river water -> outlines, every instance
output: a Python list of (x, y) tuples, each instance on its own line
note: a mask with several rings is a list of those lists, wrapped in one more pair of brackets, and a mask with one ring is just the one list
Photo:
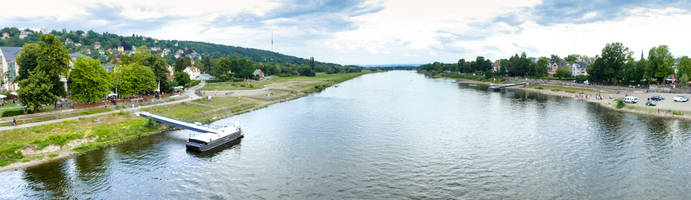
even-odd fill
[(514, 90), (489, 92), (486, 86), (456, 83), (449, 80), (428, 78), (414, 72), (396, 71), (364, 75), (313, 95), (215, 122), (217, 126), (235, 120), (241, 121), (245, 138), (211, 153), (198, 154), (185, 151), (185, 139), (192, 133), (188, 131), (174, 131), (142, 138), (134, 141), (31, 168), (0, 173), (0, 199), (90, 198), (95, 199), (427, 199), (691, 199), (691, 123), (682, 120), (657, 118), (617, 112), (592, 104), (568, 98), (548, 96)]

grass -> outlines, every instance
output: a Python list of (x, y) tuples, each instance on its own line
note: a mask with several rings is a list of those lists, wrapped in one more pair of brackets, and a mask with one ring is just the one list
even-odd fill
[(114, 144), (136, 137), (158, 132), (165, 128), (159, 127), (146, 127), (147, 119), (138, 117), (128, 113), (121, 112), (108, 115), (78, 120), (72, 120), (20, 129), (7, 130), (0, 133), (0, 166), (4, 166), (26, 159), (42, 159), (42, 156), (34, 156), (28, 158), (21, 154), (21, 150), (29, 145), (35, 146), (36, 149), (42, 149), (50, 145), (63, 146), (73, 140), (80, 139), (89, 139), (95, 142), (74, 148), (78, 152), (84, 152), (92, 149)]
[(582, 94), (586, 92), (595, 92), (594, 90), (586, 88), (562, 87), (564, 86), (543, 85), (530, 85), (526, 87), (537, 89), (543, 90), (541, 89), (547, 89), (552, 91), (557, 92), (563, 91), (569, 93), (577, 93)]
[(110, 108), (98, 108), (96, 109), (90, 109), (83, 111), (80, 112), (80, 115), (84, 115), (100, 113), (105, 112), (112, 111), (112, 109)]
[(274, 83), (277, 83), (289, 81), (327, 81), (342, 82), (353, 78), (360, 75), (371, 72), (366, 70), (359, 73), (340, 73), (334, 74), (318, 73), (313, 77), (302, 76), (280, 77), (273, 77), (269, 79), (260, 81), (250, 82), (225, 82), (209, 83), (204, 86), (201, 90), (246, 90), (262, 88), (266, 85)]

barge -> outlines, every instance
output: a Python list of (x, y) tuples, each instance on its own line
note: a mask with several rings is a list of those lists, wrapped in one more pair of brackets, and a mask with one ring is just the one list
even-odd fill
[(244, 137), (238, 121), (234, 122), (233, 126), (228, 126), (218, 129), (208, 127), (204, 126), (200, 123), (190, 123), (153, 114), (146, 112), (138, 112), (136, 115), (154, 120), (158, 122), (194, 131), (199, 133), (189, 138), (186, 144), (187, 150), (202, 152), (210, 150), (214, 148), (238, 139)]
[(233, 126), (227, 126), (219, 130), (219, 133), (208, 133), (198, 134), (189, 138), (186, 144), (187, 150), (199, 152), (204, 152), (240, 138), (244, 136), (237, 120)]

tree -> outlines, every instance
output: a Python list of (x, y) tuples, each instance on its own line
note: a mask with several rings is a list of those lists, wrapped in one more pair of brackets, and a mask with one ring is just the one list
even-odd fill
[(578, 62), (579, 58), (579, 55), (575, 54), (571, 54), (564, 58), (565, 62), (566, 60), (569, 64), (573, 64), (577, 62)]
[(61, 41), (51, 34), (41, 35), (39, 43), (39, 51), (38, 53), (36, 70), (44, 72), (48, 77), (53, 86), (51, 87), (52, 91), (51, 92), (56, 96), (66, 96), (66, 92), (64, 86), (60, 80), (60, 76), (67, 77), (68, 70), (70, 69), (70, 57), (68, 51)]
[(36, 68), (37, 64), (37, 59), (39, 55), (39, 45), (36, 43), (29, 43), (24, 45), (18, 57), (16, 58), (18, 66), (20, 66), (18, 70), (18, 75), (15, 80), (17, 82), (28, 78), (31, 71)]
[(542, 57), (537, 61), (535, 72), (536, 70), (536, 72), (535, 76), (539, 77), (543, 77), (547, 76), (548, 72), (548, 67), (549, 63), (547, 59), (548, 58)]
[(681, 86), (687, 86), (689, 81), (689, 75), (687, 74), (683, 74), (679, 80), (681, 82), (679, 82)]
[(571, 70), (567, 67), (558, 67), (555, 73), (555, 76), (561, 78), (567, 78), (572, 76)]
[(304, 76), (315, 76), (315, 74), (313, 70), (307, 65), (303, 65), (298, 68), (298, 71), (299, 75)]
[[(233, 76), (247, 79), (251, 77), (255, 69), (253, 64), (252, 61), (246, 58), (237, 58), (230, 61), (230, 69), (231, 71)], [(310, 70), (315, 70), (310, 65)]]
[(691, 77), (691, 58), (690, 60), (688, 56), (683, 56), (680, 60), (678, 66), (678, 72), (677, 77), (681, 77), (684, 75)]
[(49, 77), (45, 72), (38, 70), (34, 70), (29, 72), (29, 77), (19, 82), (18, 98), (26, 108), (32, 112), (36, 112), (45, 104), (52, 104), (56, 101), (56, 97), (53, 92), (53, 86), (52, 82)]
[(550, 57), (549, 62), (554, 63), (558, 63), (562, 61), (562, 60), (558, 55), (552, 54)]
[(86, 58), (78, 57), (74, 64), (74, 68), (70, 71), (70, 89), (72, 100), (79, 102), (96, 102), (102, 100), (104, 96), (108, 94), (111, 87), (110, 78), (104, 68), (100, 65), (100, 61), (87, 57)]
[(230, 79), (229, 71), (230, 73), (231, 71), (231, 60), (226, 57), (222, 57), (218, 59), (217, 64), (213, 65), (213, 67), (211, 70), (211, 75), (215, 76), (222, 80), (226, 80)]
[(191, 80), (188, 73), (177, 71), (174, 73), (175, 77), (175, 81), (178, 86), (183, 86), (185, 87), (190, 84)]
[(117, 66), (112, 74), (112, 78), (114, 85), (118, 91), (121, 96), (130, 96), (140, 94), (146, 94), (154, 91), (157, 86), (155, 76), (153, 72), (150, 68), (137, 63), (133, 63), (128, 65), (123, 65)]
[(595, 82), (599, 82), (612, 83), (617, 84), (620, 79), (622, 79), (623, 75), (622, 71), (626, 62), (630, 60), (632, 53), (630, 50), (621, 43), (608, 43), (602, 50), (601, 57), (596, 58), (595, 62), (587, 69), (591, 81)]
[(669, 51), (669, 48), (665, 45), (659, 45), (661, 46), (651, 48), (649, 52), (648, 59), (648, 72), (650, 76), (658, 81), (662, 81), (667, 76), (674, 73), (672, 66), (675, 62), (673, 57)]
[(213, 67), (213, 63), (212, 63), (210, 58), (208, 57), (210, 56), (206, 56), (202, 59), (201, 63), (200, 70), (205, 73), (210, 71)]

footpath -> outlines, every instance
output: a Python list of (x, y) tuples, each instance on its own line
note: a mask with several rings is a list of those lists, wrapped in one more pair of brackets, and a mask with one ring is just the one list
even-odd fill
[[(78, 120), (84, 118), (106, 115), (125, 111), (135, 111), (139, 109), (147, 108), (166, 105), (176, 104), (190, 101), (202, 98), (196, 94), (195, 95), (195, 90), (202, 88), (206, 84), (203, 82), (191, 88), (190, 88), (183, 92), (182, 96), (187, 96), (187, 98), (179, 100), (167, 102), (160, 103), (149, 105), (136, 107), (134, 109), (122, 109), (92, 114), (81, 115), (77, 116), (51, 120), (22, 124), (15, 126), (8, 126), (0, 127), (0, 131), (10, 130), (15, 129), (24, 128), (42, 125), (56, 123), (69, 120)], [(54, 112), (59, 112), (58, 110)]]

